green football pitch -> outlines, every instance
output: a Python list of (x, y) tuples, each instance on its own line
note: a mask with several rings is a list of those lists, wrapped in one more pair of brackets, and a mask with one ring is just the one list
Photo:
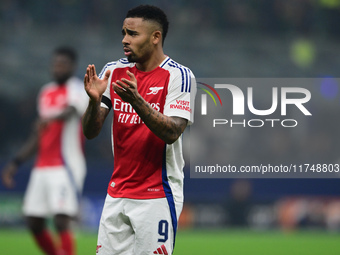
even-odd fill
[[(319, 231), (300, 231), (285, 233), (278, 231), (259, 231), (237, 230), (179, 230), (177, 237), (174, 255), (245, 255), (340, 255), (340, 234), (335, 234)], [(10, 230), (0, 230), (0, 240), (1, 254), (22, 255), (38, 255), (42, 254), (36, 247), (28, 232), (24, 230)], [(76, 234), (78, 255), (95, 255), (96, 245), (96, 234), (78, 231)]]

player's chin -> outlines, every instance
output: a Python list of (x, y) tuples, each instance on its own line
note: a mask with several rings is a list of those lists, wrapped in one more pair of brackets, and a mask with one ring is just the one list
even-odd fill
[(138, 58), (133, 54), (131, 54), (127, 56), (127, 60), (130, 62), (138, 62)]

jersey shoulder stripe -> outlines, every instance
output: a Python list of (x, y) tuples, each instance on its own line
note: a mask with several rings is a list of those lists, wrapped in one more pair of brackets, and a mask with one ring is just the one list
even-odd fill
[(168, 57), (167, 60), (159, 67), (163, 68), (171, 59)]
[(126, 59), (128, 58), (122, 58), (118, 60), (120, 63), (125, 64), (132, 64)]
[(102, 76), (104, 75), (107, 70), (114, 70), (115, 68), (119, 68), (132, 67), (136, 64), (135, 63), (129, 62), (126, 58), (122, 58), (117, 61), (110, 62), (105, 65), (102, 70), (98, 76), (101, 80), (103, 78)]
[(103, 68), (101, 72), (100, 72), (98, 76), (101, 80), (103, 75), (109, 68), (113, 68), (111, 67), (117, 65), (117, 62), (110, 62), (106, 64)]
[(190, 69), (181, 65), (174, 61), (169, 59), (161, 66), (165, 66), (163, 68), (169, 67), (177, 69), (180, 71), (182, 80), (181, 88), (181, 92), (191, 92), (191, 73)]

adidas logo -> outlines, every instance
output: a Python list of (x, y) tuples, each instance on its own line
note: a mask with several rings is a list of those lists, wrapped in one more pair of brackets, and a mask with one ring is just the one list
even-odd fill
[(161, 254), (168, 255), (168, 253), (164, 244), (158, 248), (156, 248), (158, 249), (154, 251), (153, 254)]

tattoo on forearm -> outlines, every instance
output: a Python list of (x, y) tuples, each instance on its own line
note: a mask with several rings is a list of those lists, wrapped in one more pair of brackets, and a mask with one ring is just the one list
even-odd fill
[(90, 139), (93, 138), (98, 135), (102, 127), (104, 121), (106, 117), (109, 110), (104, 110), (98, 105), (89, 105), (83, 117), (83, 123), (82, 121), (83, 127), (83, 131), (85, 136)]
[(152, 132), (167, 143), (171, 143), (177, 140), (187, 126), (187, 120), (179, 117), (169, 117), (164, 115), (158, 111), (152, 108), (150, 104), (143, 100), (142, 102), (138, 102), (134, 107), (137, 113)]

